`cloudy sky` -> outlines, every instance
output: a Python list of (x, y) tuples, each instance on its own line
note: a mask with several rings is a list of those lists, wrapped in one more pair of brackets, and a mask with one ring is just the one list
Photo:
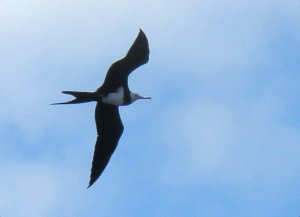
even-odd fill
[[(124, 0), (99, 1), (93, 0), (80, 1), (62, 0), (0, 0), (0, 7), (0, 173), (0, 217), (94, 217), (98, 216), (113, 217), (162, 217), (169, 216), (184, 217), (230, 217), (234, 216), (251, 217), (295, 217), (300, 215), (300, 22), (300, 2), (296, 0), (275, 0), (253, 1), (223, 0), (150, 1)], [(63, 90), (93, 91), (100, 86), (110, 64), (124, 56), (138, 33), (140, 27), (147, 33), (151, 51), (149, 63), (135, 71), (130, 78), (131, 89), (143, 95), (152, 95), (152, 101), (139, 101), (120, 110), (125, 130), (118, 147), (105, 171), (95, 185), (86, 190), (96, 135), (94, 116), (95, 103), (67, 106), (49, 106), (50, 103), (71, 99), (59, 92)]]

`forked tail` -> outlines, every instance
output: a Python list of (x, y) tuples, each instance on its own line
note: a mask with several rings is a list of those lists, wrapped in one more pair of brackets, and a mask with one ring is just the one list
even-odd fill
[(97, 101), (97, 98), (96, 93), (92, 92), (86, 92), (68, 91), (62, 91), (62, 93), (67, 94), (69, 94), (75, 97), (76, 98), (70, 101), (59, 103), (54, 103), (50, 105), (70, 104), (85, 103), (87, 102), (96, 101)]

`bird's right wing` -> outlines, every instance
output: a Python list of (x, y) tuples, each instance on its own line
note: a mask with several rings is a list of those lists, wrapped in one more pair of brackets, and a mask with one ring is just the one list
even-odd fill
[(95, 114), (95, 118), (97, 129), (98, 135), (95, 147), (90, 178), (89, 187), (97, 180), (104, 170), (110, 159), (115, 149), (122, 134), (124, 129), (119, 113), (118, 107), (107, 104), (101, 103), (98, 102), (96, 108)]
[(110, 91), (114, 90), (120, 86), (125, 82), (127, 85), (127, 79), (129, 74), (137, 68), (142, 65), (148, 62), (149, 58), (149, 46), (147, 38), (145, 34), (141, 29), (137, 37), (124, 58), (112, 64), (108, 71), (105, 79), (103, 84), (101, 88), (103, 89), (110, 90)]

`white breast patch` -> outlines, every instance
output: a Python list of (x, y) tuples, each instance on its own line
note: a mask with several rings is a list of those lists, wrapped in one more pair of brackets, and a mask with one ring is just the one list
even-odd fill
[(109, 104), (117, 106), (123, 105), (124, 103), (124, 89), (123, 87), (119, 87), (116, 92), (111, 93), (104, 97), (102, 99), (103, 102)]

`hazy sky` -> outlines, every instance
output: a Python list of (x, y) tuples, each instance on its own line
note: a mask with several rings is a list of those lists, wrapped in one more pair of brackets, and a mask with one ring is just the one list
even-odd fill
[[(283, 217), (300, 216), (300, 2), (296, 0), (275, 0), (255, 1), (222, 0), (218, 1), (198, 0), (105, 1), (93, 0), (80, 1), (60, 0), (0, 0), (0, 7), (0, 142), (0, 217), (97, 217), (170, 217)], [(139, 101), (120, 110), (125, 130), (111, 161), (98, 181), (87, 191), (91, 163), (96, 137), (94, 118), (95, 103), (67, 106), (49, 106), (50, 103), (63, 101), (71, 99), (59, 92), (63, 90), (93, 91), (100, 86), (108, 68), (112, 63), (125, 55), (138, 33), (140, 27), (147, 35), (150, 46), (150, 61), (132, 74), (130, 78), (130, 86), (133, 91), (152, 97), (152, 101)]]

